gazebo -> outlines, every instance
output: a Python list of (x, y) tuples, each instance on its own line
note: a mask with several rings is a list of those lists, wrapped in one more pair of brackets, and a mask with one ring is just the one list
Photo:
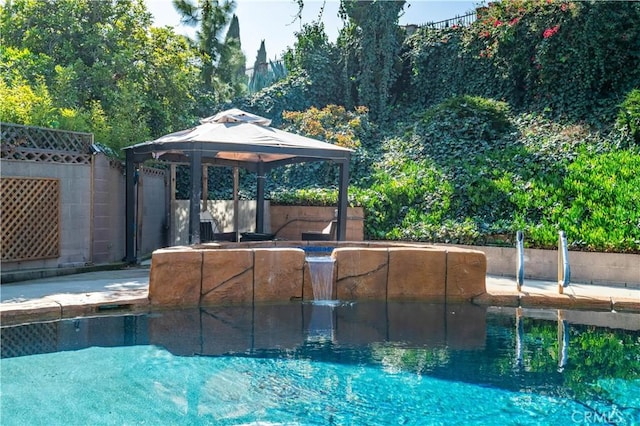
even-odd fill
[(239, 167), (254, 172), (257, 176), (256, 233), (264, 233), (264, 177), (271, 169), (289, 164), (317, 161), (331, 161), (339, 165), (339, 190), (337, 212), (337, 240), (344, 240), (346, 236), (347, 195), (349, 178), (349, 163), (352, 150), (270, 127), (271, 120), (236, 109), (231, 109), (201, 120), (201, 125), (166, 135), (154, 140), (130, 146), (124, 149), (126, 153), (126, 262), (136, 263), (135, 242), (135, 171), (138, 164), (150, 159), (159, 159), (167, 162), (189, 164), (191, 177), (191, 192), (189, 214), (189, 244), (200, 244), (200, 203), (202, 196), (202, 165)]

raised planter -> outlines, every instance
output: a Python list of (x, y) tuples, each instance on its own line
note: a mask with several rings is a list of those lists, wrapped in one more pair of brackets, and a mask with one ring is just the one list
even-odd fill
[(313, 299), (312, 285), (304, 248), (310, 246), (333, 247), (331, 255), (335, 260), (335, 279), (332, 293), (340, 300), (398, 300), (443, 301), (468, 301), (485, 292), (486, 258), (482, 252), (454, 247), (438, 247), (421, 244), (409, 244), (382, 242), (361, 242), (264, 241), (260, 242), (205, 244), (189, 247), (176, 247), (159, 250), (153, 253), (150, 275), (149, 298), (151, 304), (157, 306), (202, 306), (272, 302)]
[[(290, 206), (270, 205), (270, 226), (271, 232), (275, 234), (277, 238), (295, 241), (300, 240), (303, 233), (316, 232), (321, 232), (335, 217), (335, 207), (295, 206)], [(346, 241), (362, 241), (364, 238), (364, 213), (363, 208), (359, 207), (351, 208), (350, 206), (347, 210)]]

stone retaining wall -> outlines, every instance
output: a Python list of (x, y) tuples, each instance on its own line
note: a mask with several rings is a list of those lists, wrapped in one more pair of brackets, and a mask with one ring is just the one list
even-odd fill
[[(269, 209), (270, 213), (270, 232), (274, 233), (277, 238), (287, 240), (298, 240), (302, 238), (302, 234), (308, 232), (321, 232), (335, 217), (335, 207), (303, 206), (292, 206), (270, 205)], [(351, 241), (362, 241), (364, 238), (364, 211), (362, 207), (348, 207), (347, 212), (346, 235), (346, 240)]]
[(283, 241), (206, 244), (188, 247), (175, 247), (158, 250), (153, 253), (150, 275), (149, 292), (150, 304), (157, 306), (205, 306), (275, 302), (294, 300), (313, 300), (311, 279), (303, 248), (307, 245), (333, 247), (331, 255), (335, 260), (335, 281), (333, 293), (340, 300), (401, 300), (440, 301), (467, 301), (485, 292), (486, 258), (482, 252), (452, 247), (445, 248), (418, 244), (382, 243)]

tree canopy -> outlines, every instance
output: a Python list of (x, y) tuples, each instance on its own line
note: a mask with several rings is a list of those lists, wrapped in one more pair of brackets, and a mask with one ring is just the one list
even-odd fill
[[(0, 119), (4, 121), (95, 133), (96, 141), (109, 146), (118, 152), (120, 148), (190, 126), (203, 114), (210, 114), (213, 106), (245, 92), (244, 61), (239, 42), (239, 23), (236, 18), (233, 30), (236, 35), (222, 40), (217, 39), (226, 26), (233, 3), (204, 2), (202, 8), (210, 7), (210, 13), (195, 42), (175, 33), (172, 28), (155, 28), (143, 0), (108, 0), (97, 2), (90, 0), (8, 0), (0, 8), (0, 56), (2, 60), (0, 82)], [(201, 81), (216, 81), (216, 91), (209, 90)], [(206, 46), (204, 38), (211, 35)]]

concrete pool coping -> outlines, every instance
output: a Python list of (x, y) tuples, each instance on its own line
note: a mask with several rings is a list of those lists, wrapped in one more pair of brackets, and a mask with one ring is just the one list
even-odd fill
[[(4, 326), (41, 321), (49, 321), (79, 317), (133, 313), (145, 313), (160, 309), (151, 305), (148, 296), (149, 268), (144, 266), (116, 271), (100, 271), (34, 280), (11, 284), (3, 284), (0, 289), (2, 300), (0, 304), (0, 324)], [(547, 281), (525, 280), (521, 293), (516, 290), (515, 278), (487, 275), (486, 280), (486, 293), (472, 298), (472, 303), (486, 306), (558, 309), (640, 313), (640, 289), (588, 284), (572, 283), (559, 295), (557, 282)]]

